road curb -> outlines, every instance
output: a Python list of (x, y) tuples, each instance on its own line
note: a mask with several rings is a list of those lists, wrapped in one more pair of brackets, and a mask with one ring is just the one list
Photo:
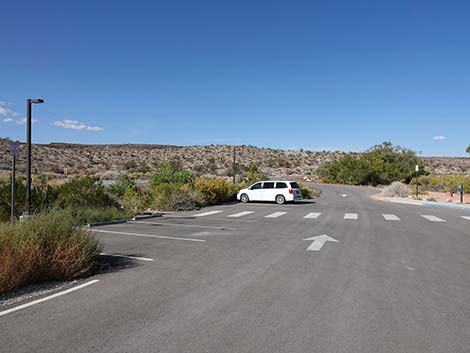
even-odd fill
[(123, 219), (125, 220), (119, 220), (107, 221), (101, 222), (91, 223), (86, 226), (89, 228), (91, 228), (99, 226), (109, 225), (118, 224), (127, 223), (127, 220)]
[(148, 215), (136, 216), (131, 219), (134, 221), (135, 221), (147, 219), (162, 217), (163, 215), (163, 213), (160, 213), (156, 214)]

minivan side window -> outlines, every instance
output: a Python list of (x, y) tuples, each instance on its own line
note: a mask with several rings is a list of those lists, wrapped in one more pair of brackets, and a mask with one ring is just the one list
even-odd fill
[(262, 187), (262, 183), (257, 183), (253, 185), (250, 189), (252, 190), (261, 189)]
[(273, 189), (274, 187), (274, 182), (265, 182), (263, 185), (263, 189)]
[(282, 182), (278, 182), (277, 184), (276, 182), (276, 189), (280, 189), (287, 188), (287, 187), (286, 183)]
[(292, 188), (296, 188), (299, 189), (300, 188), (297, 182), (290, 182)]

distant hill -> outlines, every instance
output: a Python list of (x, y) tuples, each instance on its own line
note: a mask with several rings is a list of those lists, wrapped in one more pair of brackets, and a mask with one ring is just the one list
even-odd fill
[[(128, 173), (138, 177), (145, 177), (151, 175), (153, 169), (162, 162), (176, 162), (200, 175), (204, 174), (212, 176), (227, 177), (232, 167), (233, 153), (233, 146), (224, 145), (190, 146), (155, 145), (141, 144), (85, 145), (79, 144), (57, 143), (33, 145), (33, 172), (53, 176), (61, 176), (64, 172), (64, 166), (67, 165), (68, 175), (93, 175), (102, 179), (112, 179), (121, 173)], [(310, 176), (315, 177), (315, 170), (324, 163), (341, 157), (347, 153), (340, 151), (315, 151), (270, 149), (244, 145), (235, 147), (237, 162), (241, 164), (242, 169), (252, 163), (257, 163), (261, 170), (272, 176)], [(422, 157), (427, 163), (430, 172), (438, 174), (470, 174), (470, 158), (434, 157)], [(0, 138), (0, 174), (11, 171), (11, 158), (9, 154), (10, 143), (8, 139)], [(18, 167), (18, 173), (25, 173), (25, 145), (21, 143)]]

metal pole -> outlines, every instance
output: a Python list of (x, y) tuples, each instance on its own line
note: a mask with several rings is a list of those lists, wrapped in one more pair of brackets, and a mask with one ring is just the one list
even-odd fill
[(416, 197), (418, 200), (419, 186), (419, 185), (418, 181), (419, 173), (417, 169), (416, 171)]
[(31, 215), (31, 105), (32, 107), (31, 99), (27, 99), (27, 157), (26, 155), (27, 161), (27, 200), (26, 211), (27, 215)]
[(236, 169), (235, 171), (236, 165), (236, 150), (234, 145), (233, 150), (233, 182), (235, 185), (236, 181)]
[(13, 155), (12, 166), (12, 171), (11, 190), (11, 221), (13, 222), (15, 218), (15, 191), (16, 171), (16, 157), (17, 156)]

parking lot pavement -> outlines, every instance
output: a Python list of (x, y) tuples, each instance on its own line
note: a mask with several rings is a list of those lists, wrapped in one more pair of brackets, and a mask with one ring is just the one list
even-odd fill
[(281, 205), (252, 203), (217, 206), (197, 211), (169, 214), (161, 218), (93, 228), (104, 245), (103, 252), (149, 259), (154, 261), (132, 261), (126, 266), (113, 272), (97, 275), (98, 283), (27, 309), (0, 317), (0, 323), (8, 317), (8, 325), (2, 325), (3, 350), (11, 352), (49, 352), (53, 351), (82, 352), (311, 352), (350, 352), (352, 347), (359, 352), (465, 352), (470, 343), (468, 312), (470, 241), (468, 214), (381, 203), (367, 198), (373, 190), (321, 185), (323, 195), (314, 202)]

